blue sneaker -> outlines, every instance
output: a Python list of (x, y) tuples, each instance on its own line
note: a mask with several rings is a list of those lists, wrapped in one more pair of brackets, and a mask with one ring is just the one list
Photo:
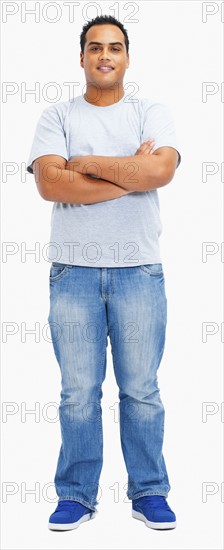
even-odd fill
[(80, 524), (84, 522), (94, 518), (96, 515), (97, 511), (94, 511), (87, 507), (83, 505), (79, 502), (70, 500), (60, 500), (54, 513), (50, 516), (48, 525), (49, 529), (54, 530), (69, 530), (73, 529), (78, 528)]
[(172, 529), (176, 527), (176, 517), (174, 513), (169, 506), (164, 496), (156, 495), (149, 495), (132, 500), (132, 517), (140, 520), (145, 522), (146, 526), (151, 528), (158, 529)]

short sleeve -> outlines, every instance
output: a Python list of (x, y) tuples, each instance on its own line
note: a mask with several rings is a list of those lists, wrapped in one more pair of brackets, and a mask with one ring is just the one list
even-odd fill
[(44, 109), (38, 121), (35, 131), (34, 137), (26, 167), (28, 172), (33, 174), (32, 162), (37, 158), (44, 155), (56, 155), (61, 156), (68, 160), (68, 155), (66, 143), (66, 137), (64, 132), (62, 120), (56, 107), (54, 105)]
[(153, 103), (145, 102), (143, 114), (142, 142), (148, 139), (154, 139), (155, 143), (152, 151), (164, 146), (168, 146), (172, 147), (176, 149), (178, 153), (178, 159), (176, 168), (178, 167), (181, 161), (181, 156), (179, 150), (179, 145), (177, 140), (174, 122), (172, 114), (170, 110), (166, 105), (158, 103)]

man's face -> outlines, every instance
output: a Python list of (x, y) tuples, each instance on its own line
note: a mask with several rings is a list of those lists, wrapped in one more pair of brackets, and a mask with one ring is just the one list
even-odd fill
[[(123, 32), (115, 25), (105, 24), (107, 25), (94, 25), (86, 32), (86, 41), (84, 49), (84, 54), (80, 53), (80, 64), (84, 69), (87, 83), (96, 83), (97, 87), (104, 89), (108, 88), (112, 88), (118, 83), (123, 85), (123, 78), (127, 68), (129, 65), (129, 56), (126, 52), (126, 47)], [(109, 70), (98, 69), (99, 65), (111, 66), (113, 68)], [(96, 44), (95, 42), (99, 42), (101, 44)]]

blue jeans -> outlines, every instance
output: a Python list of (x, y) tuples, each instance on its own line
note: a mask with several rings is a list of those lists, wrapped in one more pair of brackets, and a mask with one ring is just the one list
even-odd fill
[(62, 389), (59, 413), (62, 440), (54, 482), (59, 500), (68, 499), (77, 501), (95, 511), (98, 503), (96, 499), (99, 488), (99, 479), (103, 462), (103, 440), (101, 398), (103, 394), (101, 385), (105, 379), (108, 335), (110, 339), (112, 358), (116, 382), (119, 388), (119, 414), (121, 447), (128, 475), (128, 489), (126, 494), (129, 499), (135, 499), (147, 495), (162, 495), (166, 497), (170, 487), (162, 450), (164, 431), (164, 409), (160, 396), (157, 379), (157, 371), (161, 361), (164, 349), (167, 314), (167, 303), (163, 268), (161, 263), (142, 265), (133, 267), (111, 268), (84, 267), (53, 262), (50, 267), (50, 310), (48, 318), (55, 355), (60, 368)]

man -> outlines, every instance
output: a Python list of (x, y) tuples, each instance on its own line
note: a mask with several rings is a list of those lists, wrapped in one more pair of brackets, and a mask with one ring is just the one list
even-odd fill
[(158, 529), (175, 528), (177, 519), (166, 501), (170, 486), (162, 450), (164, 425), (164, 408), (160, 398), (157, 380), (157, 371), (164, 351), (166, 322), (166, 300), (164, 276), (158, 242), (161, 230), (157, 189), (170, 182), (181, 159), (178, 151), (172, 117), (166, 106), (146, 99), (137, 98), (132, 86), (128, 94), (124, 92), (123, 79), (129, 64), (129, 40), (123, 25), (112, 16), (99, 16), (85, 25), (80, 36), (80, 65), (84, 69), (86, 80), (86, 92), (68, 101), (58, 103), (45, 109), (39, 119), (27, 166), (28, 171), (34, 174), (39, 193), (45, 200), (53, 201), (51, 236), (49, 248), (50, 272), (50, 308), (49, 319), (55, 355), (60, 366), (62, 387), (59, 411), (62, 441), (55, 477), (56, 492), (59, 498), (56, 510), (50, 517), (49, 528), (53, 530), (73, 529), (96, 515), (97, 496), (103, 460), (102, 411), (101, 406), (102, 386), (106, 373), (107, 336), (110, 337), (114, 371), (119, 390), (120, 424), (121, 445), (128, 476), (127, 496), (132, 502), (132, 516), (145, 522), (147, 526)]

